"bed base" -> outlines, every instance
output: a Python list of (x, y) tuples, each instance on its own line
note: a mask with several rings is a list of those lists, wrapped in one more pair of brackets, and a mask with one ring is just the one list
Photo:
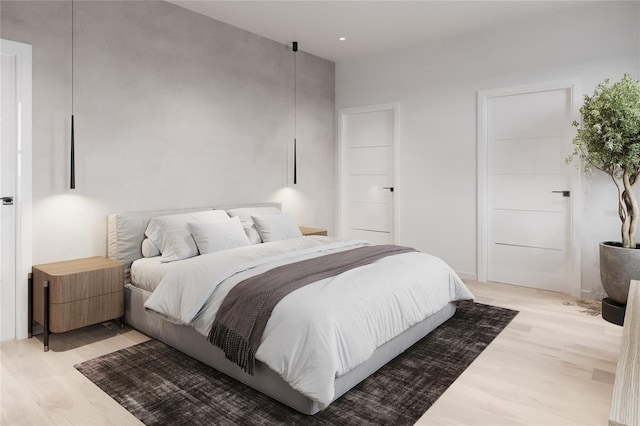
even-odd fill
[[(125, 287), (125, 319), (126, 323), (149, 336), (163, 342), (237, 380), (269, 396), (294, 409), (308, 415), (313, 415), (319, 411), (318, 404), (295, 390), (276, 373), (260, 361), (256, 361), (255, 376), (248, 375), (234, 363), (226, 359), (222, 351), (211, 344), (193, 328), (174, 324), (144, 310), (144, 303), (152, 293), (128, 284)], [(347, 373), (335, 379), (335, 390), (334, 401), (363, 380), (432, 331), (452, 316), (456, 309), (455, 303), (450, 303), (439, 311), (381, 346), (375, 351), (370, 359)]]

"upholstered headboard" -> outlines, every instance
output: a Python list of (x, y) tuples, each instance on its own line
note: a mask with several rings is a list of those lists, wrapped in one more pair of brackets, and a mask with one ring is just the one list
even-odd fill
[(154, 217), (175, 214), (206, 210), (229, 210), (234, 208), (247, 207), (272, 207), (281, 208), (281, 203), (251, 203), (253, 204), (209, 206), (168, 210), (162, 210), (135, 212), (116, 213), (108, 215), (108, 257), (124, 263), (125, 267), (125, 282), (129, 283), (130, 277), (130, 268), (133, 261), (143, 257), (141, 249), (142, 243), (145, 237), (144, 233), (150, 220)]

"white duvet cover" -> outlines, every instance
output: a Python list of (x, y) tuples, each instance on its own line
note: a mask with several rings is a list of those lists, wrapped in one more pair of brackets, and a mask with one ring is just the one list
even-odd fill
[(131, 266), (131, 283), (137, 287), (148, 291), (153, 292), (166, 273), (171, 267), (175, 267), (176, 262), (166, 263), (161, 263), (161, 256), (156, 256), (156, 257), (136, 259)]
[[(472, 295), (453, 270), (440, 259), (423, 253), (416, 252), (389, 256), (372, 263), (308, 285), (289, 294), (274, 309), (264, 332), (262, 342), (257, 351), (256, 358), (281, 375), (286, 382), (324, 408), (334, 399), (334, 379), (367, 360), (379, 346), (436, 312), (452, 301), (474, 299)], [(209, 333), (216, 313), (229, 290), (240, 281), (280, 265), (369, 244), (365, 242), (325, 237), (303, 237), (211, 253), (176, 262), (164, 276), (145, 304), (145, 308), (177, 323), (190, 325), (206, 337)]]

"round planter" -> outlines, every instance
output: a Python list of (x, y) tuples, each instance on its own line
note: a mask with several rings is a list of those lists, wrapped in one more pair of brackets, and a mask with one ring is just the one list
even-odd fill
[(630, 284), (631, 279), (640, 280), (640, 245), (635, 249), (627, 248), (623, 248), (620, 243), (612, 242), (604, 242), (600, 244), (600, 272), (602, 285), (609, 298), (618, 303), (625, 305), (627, 301)]

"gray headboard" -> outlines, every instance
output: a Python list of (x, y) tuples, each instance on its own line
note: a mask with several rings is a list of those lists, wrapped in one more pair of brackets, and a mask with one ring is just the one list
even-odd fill
[(145, 237), (144, 233), (149, 222), (153, 217), (197, 211), (208, 210), (226, 210), (243, 207), (274, 207), (281, 209), (281, 203), (253, 203), (251, 204), (211, 206), (192, 208), (135, 212), (116, 213), (108, 215), (108, 257), (124, 263), (125, 267), (125, 282), (129, 282), (130, 268), (133, 261), (143, 257), (141, 250), (142, 242)]

